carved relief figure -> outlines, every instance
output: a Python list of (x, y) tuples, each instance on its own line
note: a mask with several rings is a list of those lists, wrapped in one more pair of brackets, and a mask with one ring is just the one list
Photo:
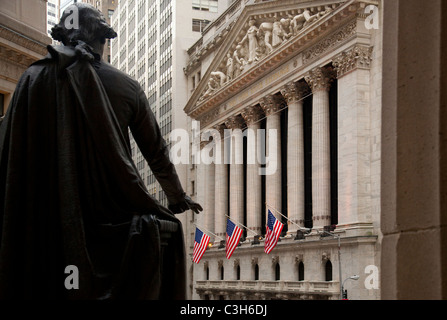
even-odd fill
[(227, 81), (231, 81), (233, 79), (234, 69), (234, 61), (230, 53), (227, 53), (227, 61), (226, 65), (227, 69)]
[(240, 59), (240, 52), (241, 46), (239, 45), (237, 45), (235, 50), (233, 53), (233, 78), (235, 78), (239, 76), (241, 72), (241, 69), (242, 63)]
[(326, 15), (332, 11), (332, 8), (329, 6), (325, 6), (325, 8), (324, 10), (317, 13), (311, 16), (307, 20), (304, 24), (303, 27), (305, 27), (315, 21)]
[(284, 38), (284, 34), (280, 21), (277, 19), (276, 18), (273, 24), (272, 35), (272, 47), (275, 48), (282, 44)]
[(293, 18), (292, 23), (293, 34), (296, 35), (304, 26), (304, 25), (311, 17), (310, 11), (307, 9), (305, 9), (303, 13), (298, 15)]
[(225, 74), (223, 72), (219, 71), (213, 71), (215, 72), (211, 72), (211, 77), (214, 77), (216, 80), (217, 83), (217, 79), (219, 80), (218, 85), (218, 87), (222, 87), (225, 83), (227, 78)]
[(280, 21), (281, 25), (284, 35), (284, 39), (289, 39), (292, 35), (293, 34), (291, 26), (291, 22), (293, 17), (289, 16), (288, 18), (282, 18)]
[(258, 42), (257, 37), (258, 29), (255, 24), (255, 20), (251, 19), (249, 22), (249, 28), (246, 34), (239, 44), (241, 45), (247, 42), (248, 42), (248, 63), (249, 63), (253, 62), (256, 56), (256, 50), (258, 46)]
[(203, 94), (199, 100), (203, 100), (211, 96), (218, 88), (218, 83), (214, 77), (212, 76), (211, 76), (208, 82), (208, 87), (204, 94)]
[(263, 37), (263, 41), (267, 50), (267, 54), (273, 50), (273, 48), (271, 44), (272, 32), (273, 28), (273, 24), (270, 22), (262, 22), (260, 26), (258, 31), (258, 35), (261, 40)]

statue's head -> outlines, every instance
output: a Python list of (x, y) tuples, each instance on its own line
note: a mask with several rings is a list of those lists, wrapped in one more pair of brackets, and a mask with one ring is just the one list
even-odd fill
[(65, 45), (69, 45), (79, 40), (89, 44), (99, 41), (102, 45), (109, 39), (115, 38), (117, 35), (113, 29), (106, 21), (102, 13), (91, 5), (84, 3), (75, 3), (67, 8), (64, 12), (59, 23), (52, 28), (51, 34), (53, 39), (61, 42)]

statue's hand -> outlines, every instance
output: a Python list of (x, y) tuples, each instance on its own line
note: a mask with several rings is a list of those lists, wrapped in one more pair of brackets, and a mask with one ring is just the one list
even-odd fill
[(197, 203), (192, 200), (189, 196), (185, 195), (184, 194), (184, 198), (179, 202), (174, 204), (170, 204), (168, 207), (172, 212), (176, 214), (186, 212), (184, 211), (190, 210), (194, 211), (196, 213), (200, 213), (198, 212), (203, 211), (203, 209), (200, 204)]

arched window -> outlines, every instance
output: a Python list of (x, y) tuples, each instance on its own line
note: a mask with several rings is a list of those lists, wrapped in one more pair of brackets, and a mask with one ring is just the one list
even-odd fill
[(332, 276), (332, 264), (330, 260), (327, 260), (325, 266), (325, 281), (332, 281), (333, 277)]
[(302, 261), (300, 261), (298, 265), (298, 281), (303, 281), (304, 279), (304, 265)]
[(279, 261), (277, 264), (276, 262), (275, 269), (275, 280), (278, 281), (280, 280), (280, 266)]
[(221, 280), (224, 280), (224, 268), (225, 267), (221, 266), (220, 271), (220, 276)]
[(254, 266), (254, 278), (255, 282), (257, 280), (259, 280), (259, 267), (257, 263)]
[(206, 276), (206, 280), (209, 280), (209, 268), (207, 265), (205, 269)]
[(236, 270), (236, 280), (240, 280), (240, 267), (241, 266), (237, 265)]

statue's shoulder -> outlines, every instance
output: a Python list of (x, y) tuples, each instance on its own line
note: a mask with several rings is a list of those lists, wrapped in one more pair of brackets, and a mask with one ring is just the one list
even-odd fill
[(102, 79), (107, 79), (107, 83), (108, 82), (114, 83), (117, 87), (118, 85), (123, 86), (130, 87), (134, 89), (139, 89), (140, 85), (137, 80), (134, 79), (130, 76), (124, 72), (113, 66), (105, 61), (101, 61), (99, 67), (95, 68)]

